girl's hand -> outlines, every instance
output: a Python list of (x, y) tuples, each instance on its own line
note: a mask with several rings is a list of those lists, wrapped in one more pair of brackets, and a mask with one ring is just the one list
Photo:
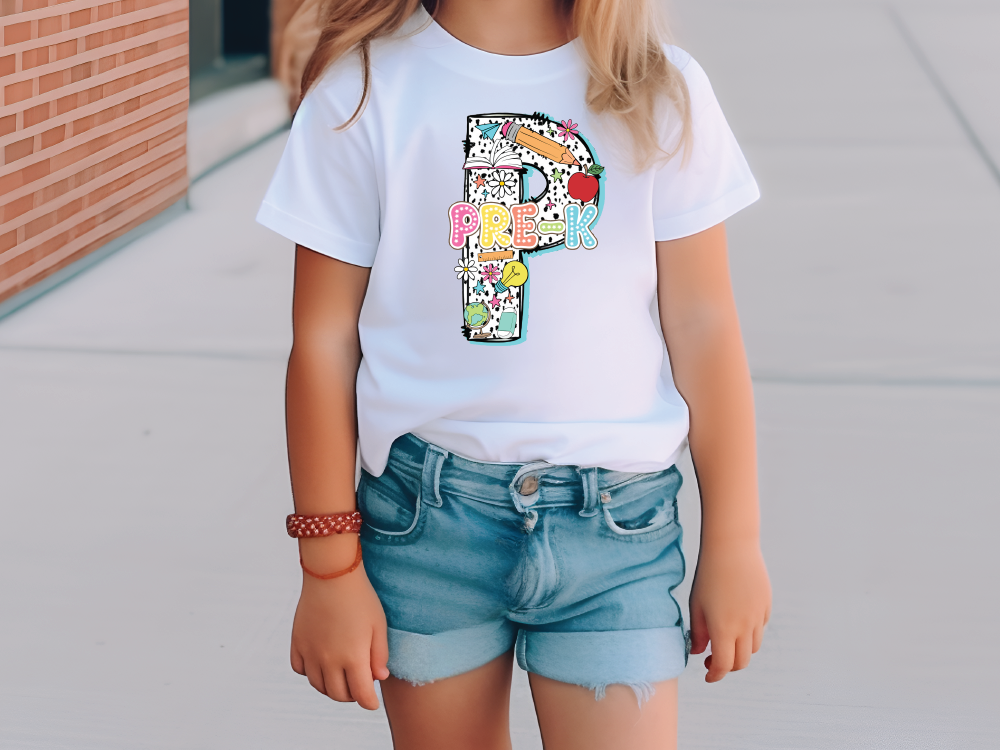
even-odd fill
[(365, 709), (376, 710), (379, 704), (373, 681), (389, 678), (386, 620), (382, 606), (361, 564), (355, 571), (336, 579), (320, 580), (303, 573), (303, 585), (293, 624), (291, 650), (291, 664), (294, 671), (305, 676), (316, 690), (339, 702), (356, 702)]
[(769, 621), (771, 605), (771, 588), (759, 545), (755, 542), (746, 542), (701, 550), (690, 600), (692, 654), (703, 654), (710, 640), (713, 652), (705, 660), (707, 683), (717, 682), (730, 672), (743, 669), (749, 665), (752, 655), (760, 649), (765, 624)]

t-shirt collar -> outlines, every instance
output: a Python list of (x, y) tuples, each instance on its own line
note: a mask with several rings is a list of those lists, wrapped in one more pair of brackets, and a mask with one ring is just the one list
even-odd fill
[(421, 5), (404, 27), (404, 32), (409, 31), (413, 43), (430, 51), (434, 57), (447, 66), (476, 78), (495, 80), (523, 79), (527, 77), (535, 82), (555, 77), (577, 68), (583, 64), (575, 40), (545, 52), (526, 55), (504, 55), (490, 52), (468, 45), (450, 34), (432, 18)]

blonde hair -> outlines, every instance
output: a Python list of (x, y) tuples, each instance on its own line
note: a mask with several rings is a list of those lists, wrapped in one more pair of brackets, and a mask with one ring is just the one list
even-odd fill
[[(595, 115), (607, 115), (624, 127), (631, 137), (632, 155), (636, 168), (641, 168), (670, 159), (683, 149), (687, 159), (691, 138), (690, 97), (683, 75), (668, 59), (664, 50), (666, 30), (653, 0), (559, 0), (570, 18), (587, 62), (589, 77), (586, 93), (586, 105)], [(303, 97), (334, 62), (354, 50), (360, 55), (362, 63), (362, 96), (354, 113), (340, 128), (347, 128), (361, 116), (371, 91), (370, 47), (373, 40), (395, 34), (418, 8), (422, 0), (306, 0), (309, 15), (318, 12), (319, 32), (315, 47), (303, 70), (300, 90)], [(664, 115), (661, 105), (664, 95), (673, 104), (674, 114), (680, 121), (680, 134), (671, 147), (663, 146), (661, 121)], [(438, 0), (423, 0), (427, 11), (433, 16)]]

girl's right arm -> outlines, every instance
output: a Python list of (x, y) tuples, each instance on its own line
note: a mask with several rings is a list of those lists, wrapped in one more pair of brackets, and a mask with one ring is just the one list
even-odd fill
[[(370, 271), (297, 246), (293, 311), (294, 336), (286, 380), (286, 420), (290, 471), (296, 512), (307, 515), (346, 512), (356, 510), (355, 475), (357, 442), (356, 381), (361, 358), (358, 322)], [(350, 574), (329, 580), (320, 580), (303, 572), (302, 590), (293, 625), (291, 655), (292, 670), (307, 677), (312, 686), (336, 701), (353, 702), (373, 711), (379, 707), (373, 680), (388, 678), (385, 614), (362, 565)], [(356, 534), (340, 534), (327, 537), (298, 540), (303, 564), (321, 575), (350, 567), (355, 558), (358, 541)]]

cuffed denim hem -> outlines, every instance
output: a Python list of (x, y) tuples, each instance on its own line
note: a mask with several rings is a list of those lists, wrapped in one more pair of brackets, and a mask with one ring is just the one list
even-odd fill
[(684, 630), (680, 627), (592, 632), (549, 632), (520, 630), (516, 646), (517, 662), (522, 669), (560, 682), (579, 685), (595, 691), (595, 699), (602, 700), (609, 685), (622, 684), (632, 688), (640, 705), (654, 694), (654, 683), (677, 678), (686, 667), (687, 653)]
[(502, 620), (469, 628), (453, 630), (431, 635), (420, 634), (388, 628), (389, 670), (393, 676), (416, 685), (421, 685), (470, 671), (486, 664), (511, 649), (515, 642), (517, 627), (508, 621)]

